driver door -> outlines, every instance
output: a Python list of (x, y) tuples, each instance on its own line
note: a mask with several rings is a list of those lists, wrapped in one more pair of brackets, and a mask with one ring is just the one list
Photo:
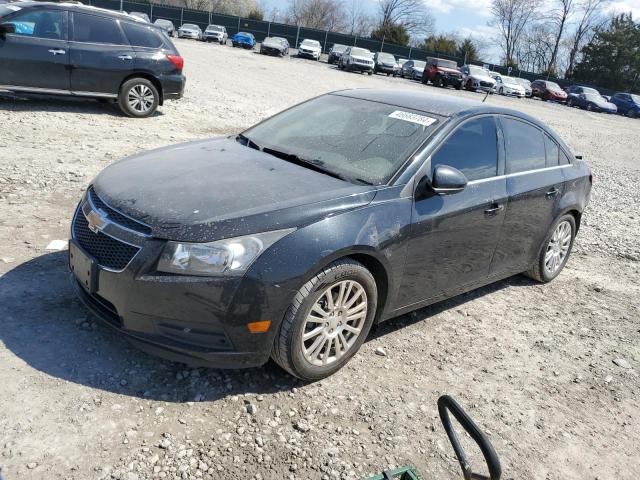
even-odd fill
[(494, 116), (481, 116), (465, 121), (454, 130), (432, 156), (427, 168), (428, 177), (433, 179), (433, 169), (438, 165), (447, 165), (458, 169), (468, 178), (468, 184), (462, 192), (448, 195), (432, 194), (414, 201), (411, 230), (408, 246), (404, 277), (399, 291), (398, 308), (415, 304), (424, 303), (433, 298), (450, 295), (484, 281), (488, 276), (493, 254), (498, 243), (505, 214), (506, 194), (506, 180), (502, 174), (503, 166), (502, 152), (498, 147), (498, 132)]
[(0, 41), (0, 85), (33, 91), (48, 90), (54, 93), (68, 93), (70, 86), (68, 35), (68, 13), (60, 9), (50, 9), (38, 8), (15, 14), (2, 22), (11, 23), (15, 26), (15, 33), (8, 33)]

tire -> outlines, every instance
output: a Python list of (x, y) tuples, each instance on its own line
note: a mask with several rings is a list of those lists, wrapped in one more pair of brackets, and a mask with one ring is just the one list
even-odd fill
[(436, 76), (433, 82), (434, 86), (437, 87), (442, 88), (443, 86), (443, 82), (441, 77), (440, 76)]
[(504, 91), (502, 87), (501, 86), (498, 93), (501, 95), (504, 95)]
[[(377, 299), (377, 286), (372, 274), (360, 263), (350, 259), (342, 259), (331, 263), (300, 288), (280, 325), (274, 344), (272, 355), (273, 360), (289, 373), (306, 381), (315, 381), (329, 376), (343, 367), (358, 350), (368, 335), (376, 313)], [(345, 299), (347, 303), (345, 309), (358, 308), (347, 304), (355, 299), (356, 305), (365, 305), (366, 311), (359, 319), (355, 319), (343, 324), (341, 320), (345, 316), (327, 316), (327, 324), (313, 320), (308, 321), (313, 309), (315, 318), (321, 319), (320, 312), (329, 310), (327, 292), (331, 292), (332, 302), (338, 300), (342, 285), (347, 289), (350, 281), (352, 287)], [(344, 348), (343, 338), (349, 347), (338, 356), (337, 347), (338, 343)], [(357, 335), (346, 329), (343, 325), (349, 325), (360, 330)], [(305, 333), (310, 333), (317, 329), (319, 332), (305, 340), (301, 337)], [(353, 295), (353, 288), (361, 288), (364, 295), (358, 289), (357, 299)]]
[[(143, 118), (148, 117), (156, 111), (160, 101), (159, 92), (152, 82), (144, 78), (137, 77), (126, 81), (121, 87), (118, 99), (118, 103), (121, 110), (128, 116), (136, 118)], [(139, 103), (140, 109), (136, 108), (135, 100), (129, 97), (143, 97)], [(150, 105), (147, 104), (150, 100)]]
[(572, 98), (570, 98), (567, 102), (567, 106), (572, 108), (574, 106), (574, 102)]
[[(543, 245), (534, 264), (529, 271), (524, 273), (529, 277), (543, 283), (548, 283), (558, 276), (566, 264), (570, 255), (574, 242), (576, 231), (576, 225), (575, 218), (570, 214), (565, 214), (556, 220), (550, 229), (543, 243)], [(547, 268), (545, 261), (548, 252), (554, 249), (554, 235), (562, 224), (567, 224), (570, 228), (569, 237), (561, 236), (560, 239), (567, 239), (559, 243), (559, 248), (566, 247), (566, 252), (554, 269)]]
[(636, 118), (637, 116), (637, 114), (635, 110), (631, 109), (629, 109), (627, 113), (628, 117), (631, 118)]
[(586, 110), (587, 109), (590, 113), (593, 109), (593, 106), (591, 104), (587, 104)]

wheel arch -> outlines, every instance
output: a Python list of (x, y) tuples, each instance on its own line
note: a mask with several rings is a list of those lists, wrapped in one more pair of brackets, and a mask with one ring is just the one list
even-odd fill
[(162, 85), (160, 81), (153, 75), (147, 72), (142, 71), (138, 71), (132, 73), (123, 79), (120, 85), (119, 89), (119, 93), (125, 82), (135, 78), (143, 78), (151, 82), (155, 86), (158, 91), (159, 95), (159, 105), (162, 106), (164, 97)]

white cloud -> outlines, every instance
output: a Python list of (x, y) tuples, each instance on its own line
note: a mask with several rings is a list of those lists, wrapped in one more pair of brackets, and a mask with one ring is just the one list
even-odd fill
[(463, 10), (483, 17), (490, 16), (490, 11), (491, 0), (424, 0), (425, 5), (434, 10), (443, 13), (449, 13), (454, 10)]
[(640, 0), (625, 0), (623, 1), (614, 1), (608, 5), (606, 11), (609, 13), (626, 13), (631, 12), (635, 21), (640, 20)]

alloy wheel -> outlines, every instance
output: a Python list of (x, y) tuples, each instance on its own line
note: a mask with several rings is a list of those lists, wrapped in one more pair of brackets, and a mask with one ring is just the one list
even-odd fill
[(555, 274), (562, 266), (568, 254), (572, 239), (572, 228), (570, 223), (566, 220), (561, 222), (557, 225), (547, 246), (544, 261), (544, 267), (547, 274), (551, 276)]
[(322, 366), (334, 363), (339, 360), (350, 351), (361, 333), (367, 317), (368, 302), (366, 290), (359, 282), (352, 280), (344, 280), (335, 283), (324, 290), (310, 311), (301, 330), (303, 355), (307, 362), (316, 366)]
[(127, 97), (128, 103), (133, 110), (139, 113), (146, 113), (153, 107), (155, 99), (153, 91), (148, 86), (141, 84), (133, 86), (129, 91)]

